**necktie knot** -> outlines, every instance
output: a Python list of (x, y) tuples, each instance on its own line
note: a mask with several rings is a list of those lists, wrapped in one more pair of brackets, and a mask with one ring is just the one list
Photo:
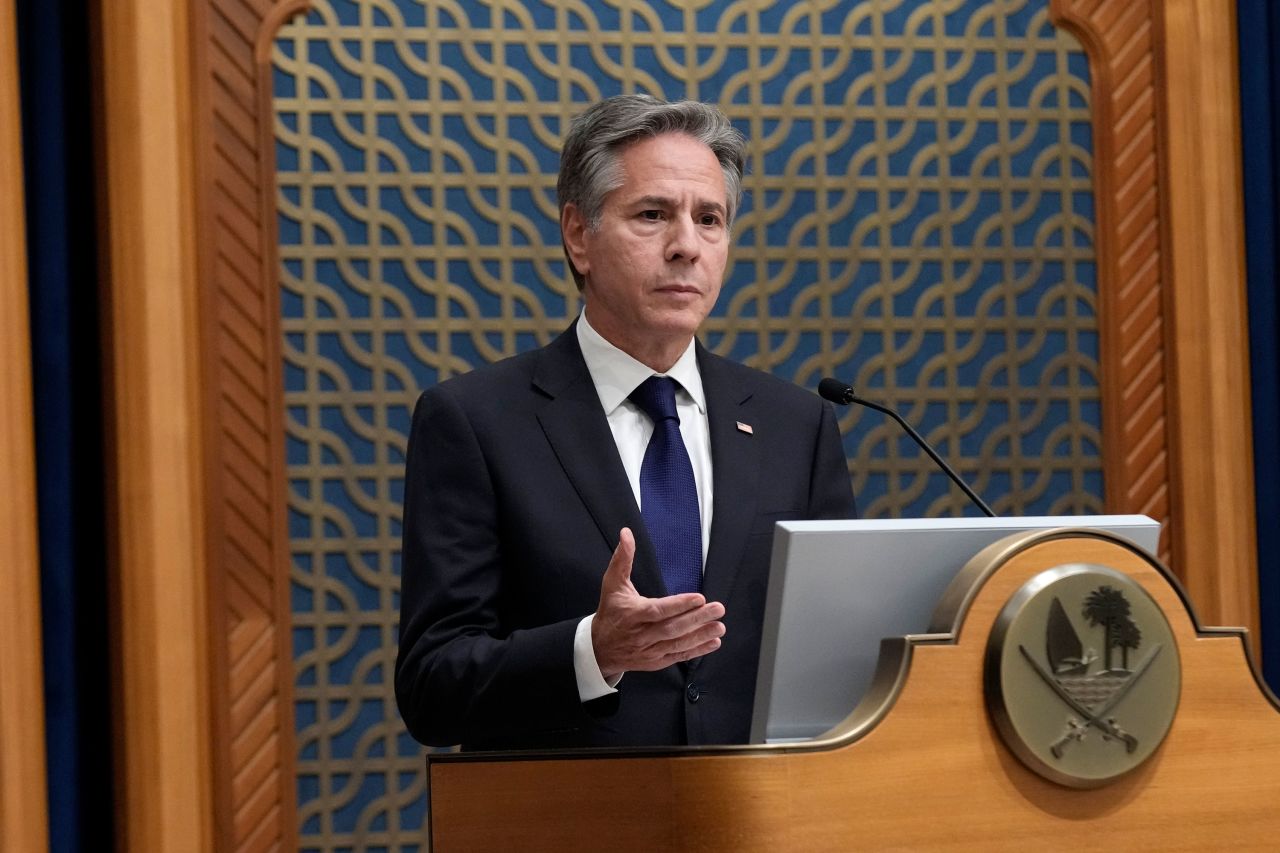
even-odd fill
[(648, 415), (655, 424), (667, 419), (679, 420), (676, 409), (675, 391), (677, 386), (676, 381), (669, 377), (655, 375), (650, 377), (643, 382), (629, 395), (629, 399)]

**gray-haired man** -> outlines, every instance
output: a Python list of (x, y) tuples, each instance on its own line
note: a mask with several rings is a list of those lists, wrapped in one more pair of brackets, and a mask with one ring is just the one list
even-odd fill
[(483, 748), (726, 743), (745, 742), (750, 724), (772, 529), (778, 519), (852, 517), (853, 502), (835, 420), (828, 405), (792, 385), (708, 354), (693, 337), (715, 303), (726, 267), (731, 225), (740, 197), (744, 141), (720, 112), (704, 104), (622, 95), (594, 105), (572, 124), (563, 152), (558, 187), (564, 250), (584, 299), (584, 314), (551, 345), (441, 384), (424, 393), (415, 410), (406, 475), (401, 642), (395, 681), (401, 713), (414, 736), (425, 743)]

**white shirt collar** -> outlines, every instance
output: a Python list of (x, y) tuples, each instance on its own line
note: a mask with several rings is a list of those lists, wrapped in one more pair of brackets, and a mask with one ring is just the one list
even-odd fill
[[(651, 369), (605, 339), (588, 322), (584, 307), (577, 324), (577, 337), (583, 357), (596, 389), (606, 416), (610, 415), (640, 383), (656, 373)], [(695, 343), (691, 340), (687, 348), (670, 370), (663, 374), (676, 380), (688, 394), (701, 413), (706, 414), (705, 396), (697, 364)]]

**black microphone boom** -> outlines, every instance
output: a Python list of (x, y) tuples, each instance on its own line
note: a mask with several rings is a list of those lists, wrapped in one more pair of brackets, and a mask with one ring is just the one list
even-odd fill
[(823, 378), (818, 384), (818, 393), (824, 398), (838, 405), (858, 404), (886, 414), (895, 420), (965, 494), (978, 507), (989, 517), (996, 517), (990, 508), (933, 449), (916, 430), (897, 413), (891, 409), (858, 396), (852, 386), (833, 378)]

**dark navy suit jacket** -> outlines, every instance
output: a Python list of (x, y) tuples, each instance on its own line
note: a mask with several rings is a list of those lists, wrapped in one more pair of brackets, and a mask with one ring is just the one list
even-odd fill
[(573, 327), (546, 347), (441, 383), (422, 394), (414, 413), (406, 472), (400, 646), (396, 669), (397, 702), (410, 732), (423, 743), (480, 749), (742, 743), (748, 740), (774, 523), (780, 520), (853, 517), (853, 496), (832, 407), (797, 386), (710, 354), (699, 345), (697, 355), (706, 397), (714, 482), (714, 511), (704, 577), (705, 598), (725, 604), (723, 647), (698, 660), (653, 673), (627, 672), (614, 696), (580, 703), (572, 659), (576, 624), (597, 608), (602, 576), (624, 525), (636, 532), (637, 548), (631, 580), (642, 596), (666, 595), (648, 536)]

